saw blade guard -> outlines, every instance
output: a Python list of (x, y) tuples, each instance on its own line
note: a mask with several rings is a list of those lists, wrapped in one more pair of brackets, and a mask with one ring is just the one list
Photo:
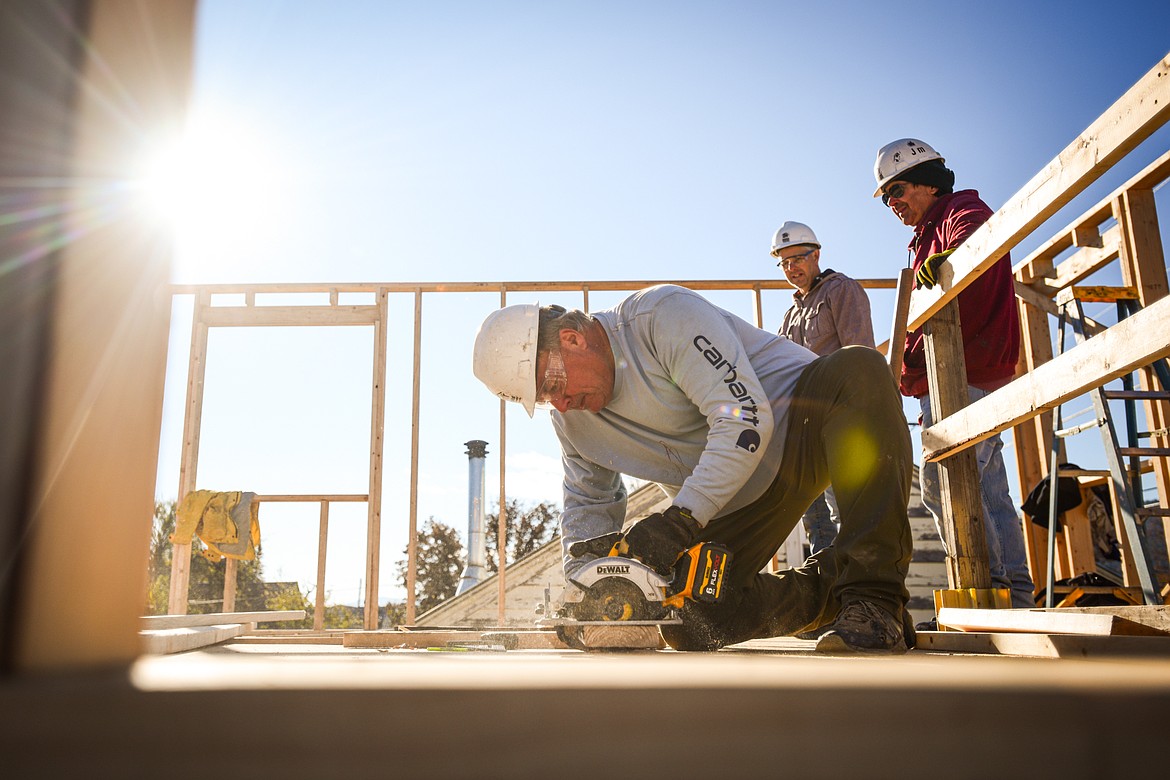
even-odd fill
[(659, 574), (648, 566), (634, 559), (614, 556), (595, 559), (579, 569), (568, 579), (581, 590), (572, 593), (573, 589), (567, 589), (564, 597), (564, 601), (579, 601), (586, 590), (605, 578), (616, 577), (626, 580), (637, 587), (647, 601), (662, 601), (671, 583), (670, 579)]

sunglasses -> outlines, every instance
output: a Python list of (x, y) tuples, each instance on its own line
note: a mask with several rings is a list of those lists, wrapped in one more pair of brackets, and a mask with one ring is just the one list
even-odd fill
[(889, 187), (882, 195), (881, 199), (884, 206), (888, 206), (891, 199), (901, 199), (905, 193), (908, 186), (906, 183), (898, 182)]

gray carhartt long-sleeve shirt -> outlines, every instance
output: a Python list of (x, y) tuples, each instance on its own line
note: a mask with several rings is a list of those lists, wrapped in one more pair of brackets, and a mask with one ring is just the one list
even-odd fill
[(607, 334), (615, 361), (614, 397), (599, 413), (576, 411), (550, 414), (562, 445), (565, 476), (561, 533), (567, 573), (575, 568), (566, 551), (573, 542), (620, 530), (625, 517), (626, 497), (621, 475), (660, 483), (677, 505), (689, 508), (700, 524), (750, 504), (771, 484), (780, 466), (791, 393), (803, 368), (817, 356), (792, 341), (756, 328), (682, 286), (662, 285), (633, 294), (615, 308), (594, 313)]

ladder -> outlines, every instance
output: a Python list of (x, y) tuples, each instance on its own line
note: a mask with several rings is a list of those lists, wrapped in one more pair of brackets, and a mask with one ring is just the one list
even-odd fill
[[(1063, 430), (1061, 406), (1055, 408), (1049, 479), (1049, 521), (1046, 607), (1053, 608), (1054, 592), (1056, 506), (1059, 469), (1060, 440), (1092, 427), (1098, 427), (1102, 436), (1108, 468), (1125, 534), (1146, 605), (1159, 605), (1163, 603), (1144, 532), (1144, 519), (1154, 516), (1170, 516), (1168, 508), (1144, 506), (1141, 478), (1141, 458), (1170, 457), (1170, 447), (1139, 447), (1140, 439), (1154, 436), (1154, 432), (1141, 433), (1137, 430), (1136, 402), (1140, 400), (1170, 400), (1170, 367), (1164, 358), (1150, 364), (1161, 386), (1162, 390), (1144, 391), (1135, 389), (1132, 372), (1123, 376), (1123, 390), (1107, 390), (1101, 385), (1090, 392), (1096, 417), (1093, 422)], [(1088, 339), (1087, 324), (1102, 327), (1085, 318), (1082, 301), (1116, 303), (1119, 320), (1136, 313), (1140, 308), (1136, 289), (1129, 287), (1069, 286), (1056, 296), (1059, 318), (1057, 353), (1064, 353), (1065, 323), (1071, 323), (1077, 345)], [(1127, 439), (1126, 447), (1120, 444), (1109, 404), (1109, 400), (1121, 400), (1125, 411)], [(1122, 458), (1129, 458), (1128, 469)]]

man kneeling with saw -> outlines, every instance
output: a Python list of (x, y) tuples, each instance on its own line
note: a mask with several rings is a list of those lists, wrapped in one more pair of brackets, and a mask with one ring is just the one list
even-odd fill
[[(589, 314), (556, 306), (512, 305), (491, 313), (481, 326), (474, 347), (474, 374), (498, 397), (521, 403), (531, 417), (536, 406), (548, 408), (562, 447), (565, 476), (561, 535), (568, 578), (604, 552), (590, 540), (617, 533), (624, 554), (664, 574), (700, 542), (730, 552), (718, 600), (682, 599), (679, 622), (660, 626), (663, 638), (675, 650), (712, 650), (750, 639), (823, 630), (816, 650), (827, 653), (899, 653), (914, 645), (905, 584), (912, 547), (907, 511), (912, 465), (910, 441), (901, 405), (882, 355), (866, 347), (849, 347), (821, 357), (784, 338), (755, 327), (683, 287), (664, 284), (634, 293), (612, 309)], [(832, 483), (842, 512), (837, 542), (797, 567), (773, 574), (761, 573), (809, 505)], [(658, 483), (672, 498), (672, 507), (642, 519), (621, 535), (627, 505), (622, 475)]]

